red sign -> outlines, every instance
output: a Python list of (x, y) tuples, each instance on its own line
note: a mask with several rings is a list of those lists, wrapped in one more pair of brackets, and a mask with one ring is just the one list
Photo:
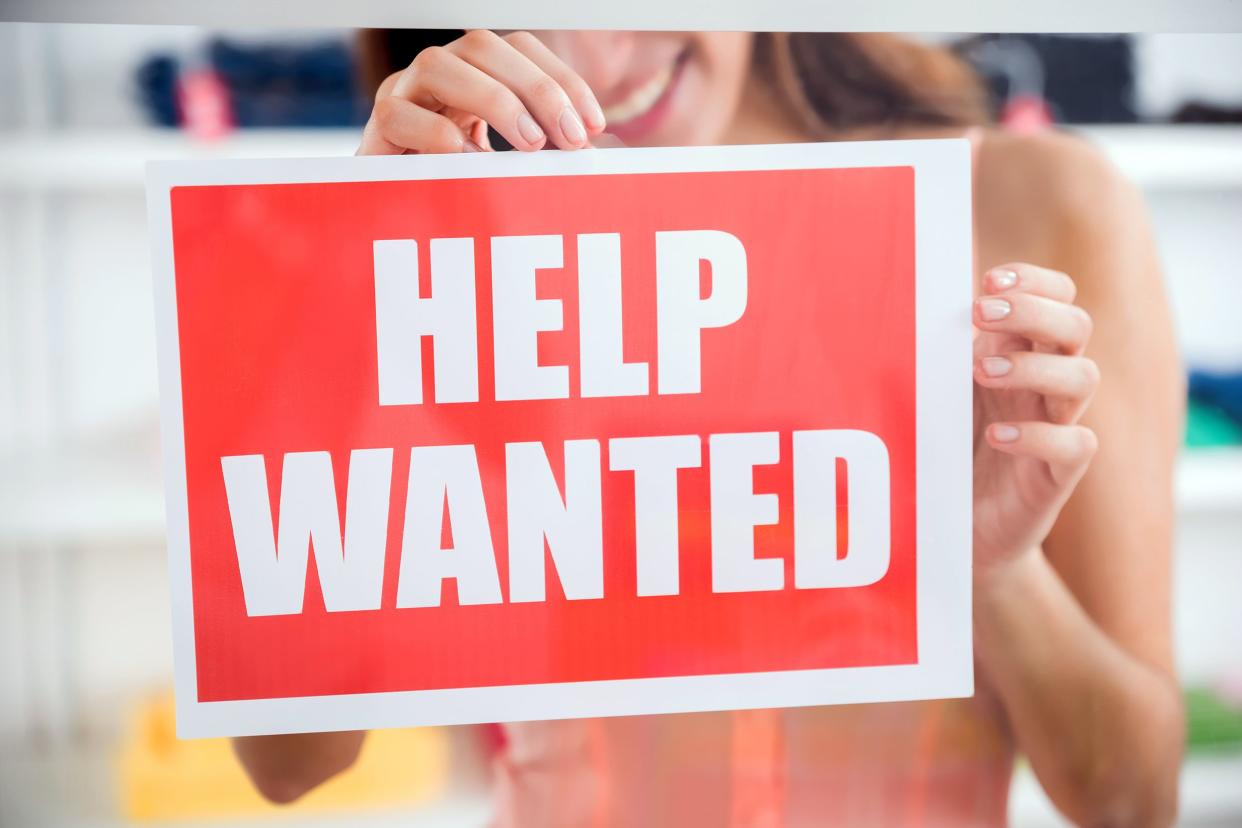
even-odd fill
[[(170, 479), (170, 526), (184, 519), (187, 560), (174, 564), (174, 601), (185, 600), (193, 643), (177, 642), (183, 708), (222, 710), (201, 732), (244, 732), (855, 700), (809, 677), (847, 676), (843, 668), (920, 667), (969, 692), (969, 632), (945, 625), (967, 651), (966, 670), (928, 664), (920, 644), (919, 438), (919, 219), (919, 152), (904, 163), (833, 164), (820, 147), (805, 147), (785, 165), (754, 170), (755, 148), (722, 169), (708, 151), (600, 151), (535, 160), (493, 156), (464, 174), (462, 159), (384, 159), (382, 181), (366, 161), (296, 162), (292, 174), (253, 181), (255, 167), (205, 170), (211, 180), (164, 188), (175, 318), (175, 349), (180, 408)], [(242, 702), (297, 699), (303, 706), (285, 722), (256, 720)], [(963, 547), (944, 559), (964, 584)], [(763, 675), (784, 690), (763, 695)], [(920, 153), (954, 142), (916, 142)], [(650, 681), (708, 678), (703, 685)], [(727, 683), (749, 675), (753, 689)]]

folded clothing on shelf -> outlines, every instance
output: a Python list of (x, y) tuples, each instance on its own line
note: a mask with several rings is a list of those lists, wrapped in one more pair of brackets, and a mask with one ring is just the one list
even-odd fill
[(1184, 691), (1187, 733), (1187, 748), (1192, 752), (1216, 752), (1227, 751), (1236, 752), (1242, 750), (1242, 700), (1231, 696), (1229, 689), (1222, 687), (1191, 687)]
[(124, 741), (118, 761), (118, 796), (124, 817), (133, 822), (171, 822), (215, 820), (223, 825), (249, 818), (282, 816), (297, 824), (316, 814), (354, 812), (361, 808), (408, 808), (441, 797), (450, 778), (450, 748), (447, 730), (440, 728), (379, 729), (370, 734), (356, 764), (291, 805), (275, 805), (263, 799), (252, 785), (235, 756), (228, 739), (178, 739), (175, 734), (174, 700), (169, 692), (138, 700), (128, 717)]
[(1190, 370), (1188, 384), (1189, 402), (1186, 431), (1186, 444), (1192, 447), (1203, 447), (1242, 444), (1242, 371), (1228, 372), (1215, 372), (1199, 370)]
[[(206, 44), (206, 68), (216, 75), (226, 92), (233, 125), (240, 127), (332, 127), (359, 126), (366, 121), (370, 103), (360, 89), (352, 47), (344, 39), (298, 44), (241, 44), (217, 37)], [(152, 119), (158, 124), (175, 127), (185, 122), (179, 87), (187, 75), (186, 61), (170, 55), (152, 55), (138, 69), (136, 79), (140, 97)]]

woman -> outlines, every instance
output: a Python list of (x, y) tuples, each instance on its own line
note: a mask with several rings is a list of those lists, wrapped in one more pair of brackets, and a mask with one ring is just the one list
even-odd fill
[[(397, 69), (380, 83), (360, 153), (492, 151), (488, 127), (517, 150), (575, 150), (618, 138), (628, 145), (739, 143), (968, 135), (976, 148), (975, 229), (978, 274), (975, 322), (974, 604), (977, 693), (969, 700), (504, 725), (496, 761), (499, 822), (522, 825), (893, 825), (992, 826), (1004, 824), (1014, 755), (1023, 753), (1055, 805), (1078, 824), (1100, 826), (1168, 825), (1174, 817), (1183, 725), (1170, 641), (1171, 474), (1180, 431), (1182, 385), (1151, 236), (1137, 195), (1088, 145), (1056, 133), (1016, 136), (986, 128), (979, 88), (967, 70), (946, 52), (885, 35), (573, 32), (470, 32), (446, 44), (400, 54), (399, 36), (385, 41)], [(238, 739), (238, 754), (262, 792), (286, 802), (351, 764), (364, 734), (339, 733)]]

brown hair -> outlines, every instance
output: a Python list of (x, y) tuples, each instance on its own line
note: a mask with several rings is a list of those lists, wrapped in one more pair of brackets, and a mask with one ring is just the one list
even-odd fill
[[(967, 64), (946, 48), (922, 44), (898, 35), (879, 33), (759, 33), (756, 39), (755, 64), (812, 136), (823, 137), (838, 133), (925, 127), (961, 127), (988, 122), (989, 117), (985, 87)], [(359, 35), (362, 79), (373, 91), (387, 75), (406, 67), (417, 53), (428, 46), (446, 44), (463, 33), (451, 30), (365, 30)]]
[(820, 137), (845, 131), (876, 130), (917, 127), (960, 127), (985, 123), (990, 119), (984, 86), (967, 63), (945, 48), (922, 44), (898, 35), (874, 33), (772, 33), (759, 37), (756, 44), (756, 67), (767, 76), (811, 134)]

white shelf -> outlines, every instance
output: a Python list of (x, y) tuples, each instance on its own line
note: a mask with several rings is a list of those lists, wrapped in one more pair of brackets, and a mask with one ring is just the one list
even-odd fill
[(1114, 127), (1078, 127), (1073, 130), (1098, 145), (1135, 184), (1150, 190), (1219, 190), (1242, 189), (1242, 125), (1188, 124), (1119, 124)]
[(359, 144), (359, 129), (281, 129), (241, 130), (218, 140), (200, 140), (174, 129), (151, 129), (135, 130), (77, 130), (41, 133), (0, 132), (0, 188), (23, 190), (141, 190), (144, 184), (144, 168), (146, 161), (188, 159), (314, 157), (352, 155)]
[[(149, 128), (125, 130), (82, 130), (0, 133), (0, 188), (24, 190), (136, 190), (142, 188), (144, 163), (149, 160), (200, 158), (260, 158), (337, 156), (353, 154), (361, 137), (358, 129), (275, 129), (241, 130), (217, 141), (197, 140), (178, 130)], [(1121, 125), (1072, 128), (1098, 144), (1132, 180), (1149, 189), (1221, 190), (1242, 188), (1242, 126), (1186, 125)]]
[(1073, 128), (1076, 132), (1096, 143), (1131, 180), (1147, 190), (1219, 190), (1242, 189), (1242, 126), (1228, 125), (1117, 125)]
[(1176, 487), (1179, 511), (1183, 514), (1209, 513), (1232, 514), (1242, 519), (1242, 448), (1229, 447), (1223, 448), (1187, 450), (1182, 453), (1176, 475)]
[(31, 543), (88, 543), (93, 545), (138, 540), (163, 541), (166, 526), (161, 472), (158, 466), (143, 467), (122, 457), (69, 457), (31, 454), (0, 459), (0, 542), (18, 546)]

